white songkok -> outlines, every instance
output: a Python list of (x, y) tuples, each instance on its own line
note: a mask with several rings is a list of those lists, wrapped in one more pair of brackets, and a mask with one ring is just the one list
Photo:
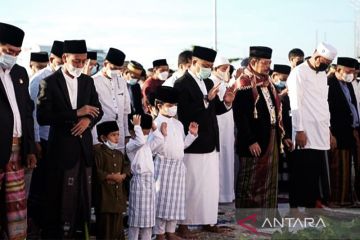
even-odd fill
[(222, 65), (230, 64), (229, 60), (226, 58), (219, 56), (217, 56), (214, 62), (213, 66), (214, 68), (218, 67)]
[(332, 61), (336, 56), (337, 55), (337, 51), (332, 45), (322, 42), (317, 46), (317, 53), (321, 56), (327, 59)]

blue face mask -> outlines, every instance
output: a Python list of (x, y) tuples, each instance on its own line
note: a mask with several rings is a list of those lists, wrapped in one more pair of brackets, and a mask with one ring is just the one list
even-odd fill
[(10, 69), (15, 65), (17, 58), (17, 57), (7, 54), (2, 54), (0, 57), (0, 66), (4, 69)]
[(209, 76), (210, 78), (211, 72), (211, 68), (207, 68), (201, 67), (199, 73), (197, 74), (200, 79), (203, 80), (208, 78)]
[(92, 67), (90, 74), (92, 76), (96, 74), (99, 70), (99, 65), (97, 62), (96, 65)]
[(274, 85), (278, 88), (281, 89), (286, 88), (286, 81), (279, 81)]
[(137, 83), (137, 79), (129, 79), (131, 80), (127, 80), (128, 84), (133, 85), (135, 85)]

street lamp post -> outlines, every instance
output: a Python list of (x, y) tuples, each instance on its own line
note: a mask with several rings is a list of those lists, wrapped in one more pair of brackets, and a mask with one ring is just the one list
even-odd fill
[(217, 0), (214, 0), (214, 50), (217, 51)]
[(354, 54), (356, 58), (359, 58), (360, 56), (360, 30), (359, 32), (360, 24), (360, 0), (350, 0), (351, 4), (354, 8), (355, 9), (355, 13), (354, 18), (355, 16), (354, 27)]

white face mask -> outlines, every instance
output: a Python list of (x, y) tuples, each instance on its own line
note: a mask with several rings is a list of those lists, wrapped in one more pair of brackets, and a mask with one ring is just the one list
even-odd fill
[(211, 74), (211, 68), (207, 68), (201, 67), (199, 73), (197, 74), (198, 76), (201, 80), (209, 78)]
[(106, 72), (107, 76), (111, 78), (116, 78), (119, 74), (117, 70), (115, 70), (107, 69)]
[(83, 68), (77, 68), (73, 66), (70, 64), (66, 64), (67, 71), (73, 76), (77, 78), (82, 74)]
[(135, 85), (137, 83), (137, 79), (130, 79), (126, 81), (128, 82), (127, 83), (131, 85)]
[(342, 77), (345, 82), (352, 82), (354, 78), (354, 75), (352, 74), (344, 74), (343, 77)]
[(105, 145), (112, 150), (116, 149), (116, 148), (118, 144), (114, 143), (109, 140), (103, 143), (105, 144)]
[(3, 53), (0, 57), (0, 66), (4, 69), (11, 69), (15, 64), (17, 60), (17, 58), (18, 57), (7, 54)]
[(171, 117), (172, 117), (176, 116), (177, 112), (177, 106), (173, 106), (166, 109), (166, 114)]
[(225, 80), (226, 74), (226, 72), (221, 71), (217, 71), (217, 73), (221, 80)]
[(167, 71), (163, 71), (165, 72), (161, 72), (158, 74), (158, 78), (163, 81), (164, 81), (168, 78), (169, 74), (169, 72)]

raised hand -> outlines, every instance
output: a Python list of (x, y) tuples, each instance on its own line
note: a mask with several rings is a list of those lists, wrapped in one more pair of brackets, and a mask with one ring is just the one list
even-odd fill
[(135, 125), (140, 125), (141, 121), (141, 115), (133, 115), (132, 123), (135, 127)]
[(235, 98), (235, 95), (233, 91), (229, 88), (228, 88), (225, 93), (225, 94), (223, 98), (224, 103), (229, 106), (231, 106), (231, 105)]
[(198, 127), (199, 125), (195, 122), (191, 122), (189, 125), (189, 130), (190, 134), (194, 135), (195, 136), (199, 135), (198, 134)]
[(91, 59), (87, 59), (87, 61), (86, 61), (84, 66), (83, 73), (87, 75), (90, 75), (91, 71), (90, 63)]
[(224, 76), (224, 80), (223, 78), (224, 82), (227, 82), (225, 83), (229, 82), (230, 78), (230, 66), (228, 66), (226, 70)]
[(210, 101), (214, 99), (218, 93), (219, 92), (219, 88), (221, 84), (221, 82), (217, 83), (208, 93), (208, 100)]
[(162, 122), (160, 128), (160, 130), (163, 136), (166, 137), (167, 135), (167, 123), (166, 122)]

